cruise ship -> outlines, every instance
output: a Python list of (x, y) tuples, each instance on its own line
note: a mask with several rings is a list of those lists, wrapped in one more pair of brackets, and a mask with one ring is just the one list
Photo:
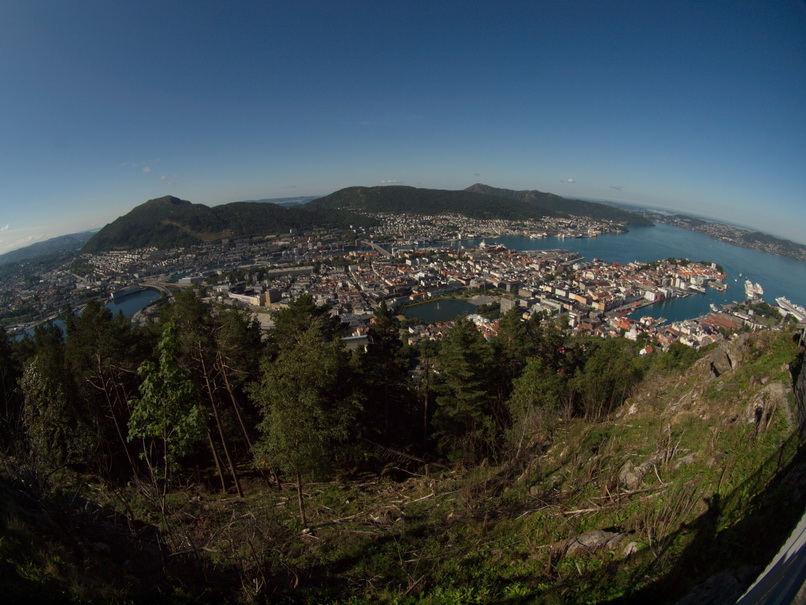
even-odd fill
[(745, 291), (747, 298), (752, 300), (759, 299), (765, 293), (760, 283), (754, 283), (748, 279), (745, 282)]
[(117, 301), (125, 297), (142, 291), (142, 287), (135, 285), (118, 290), (110, 294), (110, 300)]
[(802, 306), (793, 303), (783, 296), (776, 298), (776, 302), (784, 313), (793, 315), (798, 321), (802, 321), (806, 320), (806, 309)]

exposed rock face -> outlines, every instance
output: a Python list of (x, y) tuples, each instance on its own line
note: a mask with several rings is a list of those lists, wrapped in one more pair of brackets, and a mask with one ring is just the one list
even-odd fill
[(734, 367), (727, 347), (723, 345), (713, 351), (711, 355), (711, 360), (710, 364), (711, 372), (714, 377), (718, 377), (728, 372)]
[(556, 545), (557, 550), (564, 551), (565, 556), (576, 556), (584, 554), (589, 554), (605, 548), (610, 550), (614, 549), (623, 538), (623, 534), (599, 530), (595, 530), (564, 541)]
[(718, 377), (732, 370), (736, 369), (746, 360), (749, 353), (747, 347), (749, 340), (750, 334), (742, 334), (734, 340), (729, 342), (724, 342), (716, 349), (712, 352), (710, 366), (712, 377)]
[(647, 460), (636, 467), (632, 461), (627, 461), (621, 468), (619, 472), (619, 483), (626, 488), (630, 490), (635, 489), (639, 486), (644, 476), (651, 470), (652, 466), (656, 464), (662, 460), (662, 456), (657, 452)]
[(753, 400), (749, 402), (744, 411), (744, 421), (750, 424), (755, 423), (759, 432), (765, 430), (775, 412), (779, 410), (783, 413), (789, 427), (794, 428), (790, 410), (787, 400), (787, 396), (790, 391), (786, 385), (779, 382), (768, 384), (761, 389)]

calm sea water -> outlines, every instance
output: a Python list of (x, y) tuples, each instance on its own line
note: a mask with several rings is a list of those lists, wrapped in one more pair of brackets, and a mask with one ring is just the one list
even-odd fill
[(456, 299), (446, 299), (424, 303), (408, 307), (404, 309), (403, 313), (406, 317), (415, 318), (427, 322), (445, 321), (463, 315), (473, 313), (476, 307), (472, 304), (464, 300)]
[(115, 315), (120, 312), (126, 317), (132, 317), (135, 313), (151, 303), (159, 299), (161, 295), (159, 291), (152, 289), (145, 289), (137, 293), (132, 294), (123, 298), (118, 301), (110, 301), (104, 306), (108, 309)]
[[(126, 297), (118, 301), (109, 301), (104, 306), (111, 311), (114, 316), (120, 311), (125, 317), (130, 318), (138, 311), (160, 298), (161, 294), (159, 291), (152, 289), (146, 289)], [(66, 325), (63, 319), (59, 318), (52, 321), (51, 323), (59, 327), (63, 334), (66, 334)], [(26, 334), (33, 335), (33, 328), (25, 332)], [(16, 338), (23, 338), (21, 334)]]
[[(764, 290), (763, 299), (773, 305), (778, 296), (785, 296), (795, 303), (806, 306), (806, 263), (737, 246), (713, 239), (703, 234), (663, 224), (650, 227), (631, 227), (627, 234), (610, 234), (592, 238), (576, 239), (509, 237), (494, 238), (494, 242), (515, 250), (542, 250), (560, 248), (577, 252), (587, 260), (598, 258), (610, 262), (628, 263), (633, 261), (648, 262), (672, 257), (719, 263), (727, 273), (725, 282), (730, 287), (725, 293), (708, 289), (707, 294), (693, 294), (686, 298), (669, 300), (659, 304), (640, 309), (635, 316), (663, 317), (672, 322), (700, 316), (709, 312), (711, 305), (745, 300), (744, 285), (745, 278), (760, 283)], [(466, 247), (476, 247), (482, 240), (468, 240), (460, 243)]]

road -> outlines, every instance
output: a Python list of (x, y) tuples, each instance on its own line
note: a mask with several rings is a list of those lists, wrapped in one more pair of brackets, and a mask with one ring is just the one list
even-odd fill
[(757, 580), (737, 602), (737, 605), (765, 605), (790, 604), (803, 605), (806, 601), (806, 511), (798, 524), (780, 550)]

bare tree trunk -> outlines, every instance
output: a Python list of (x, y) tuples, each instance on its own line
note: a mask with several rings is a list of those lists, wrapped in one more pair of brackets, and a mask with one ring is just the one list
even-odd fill
[(231, 457), (222, 426), (215, 401), (211, 399), (211, 404), (219, 435), (222, 441), (222, 446), (231, 472), (238, 496), (242, 498), (244, 496), (236, 468)]
[(252, 443), (240, 412), (240, 407), (237, 402), (232, 388), (228, 378), (227, 367), (224, 362), (220, 352), (217, 353), (219, 370), (224, 380), (225, 386), (228, 393), (244, 436), (246, 442), (250, 450), (252, 449)]
[(425, 387), (424, 400), (423, 423), (423, 449), (427, 448), (428, 440), (428, 421), (429, 405), (430, 383), (430, 363), (426, 362), (425, 364)]
[(301, 522), (304, 528), (308, 527), (305, 511), (302, 488), (301, 472), (296, 472), (297, 491), (298, 503)]
[(110, 397), (107, 381), (101, 376), (102, 386), (110, 416), (112, 420), (122, 447), (126, 455), (129, 464), (133, 472), (136, 474), (137, 470), (136, 466), (129, 450), (127, 442), (123, 434), (121, 427), (114, 409), (114, 405)]
[[(220, 352), (218, 352), (218, 368), (224, 380), (225, 387), (230, 397), (231, 402), (242, 430), (244, 437), (250, 451), (252, 450), (252, 443), (250, 438), (240, 411), (240, 407), (236, 399), (230, 382), (228, 378), (227, 367)], [(281, 483), (279, 477), (276, 473), (273, 468), (269, 468), (270, 479), (275, 482), (278, 490), (281, 490)], [(265, 477), (265, 469), (260, 468), (259, 471), (262, 476)]]
[[(229, 450), (215, 399), (206, 368), (202, 352), (203, 351), (199, 350), (199, 359), (200, 359), (207, 392), (209, 397), (213, 414), (226, 459), (233, 478), (238, 496), (242, 498), (243, 494), (236, 468), (232, 460)], [(201, 343), (199, 343), (199, 348), (201, 347)]]
[(226, 495), (227, 490), (222, 467), (220, 461), (220, 459), (215, 448), (211, 433), (207, 429), (208, 443), (211, 451), (217, 470), (221, 483), (222, 493)]

